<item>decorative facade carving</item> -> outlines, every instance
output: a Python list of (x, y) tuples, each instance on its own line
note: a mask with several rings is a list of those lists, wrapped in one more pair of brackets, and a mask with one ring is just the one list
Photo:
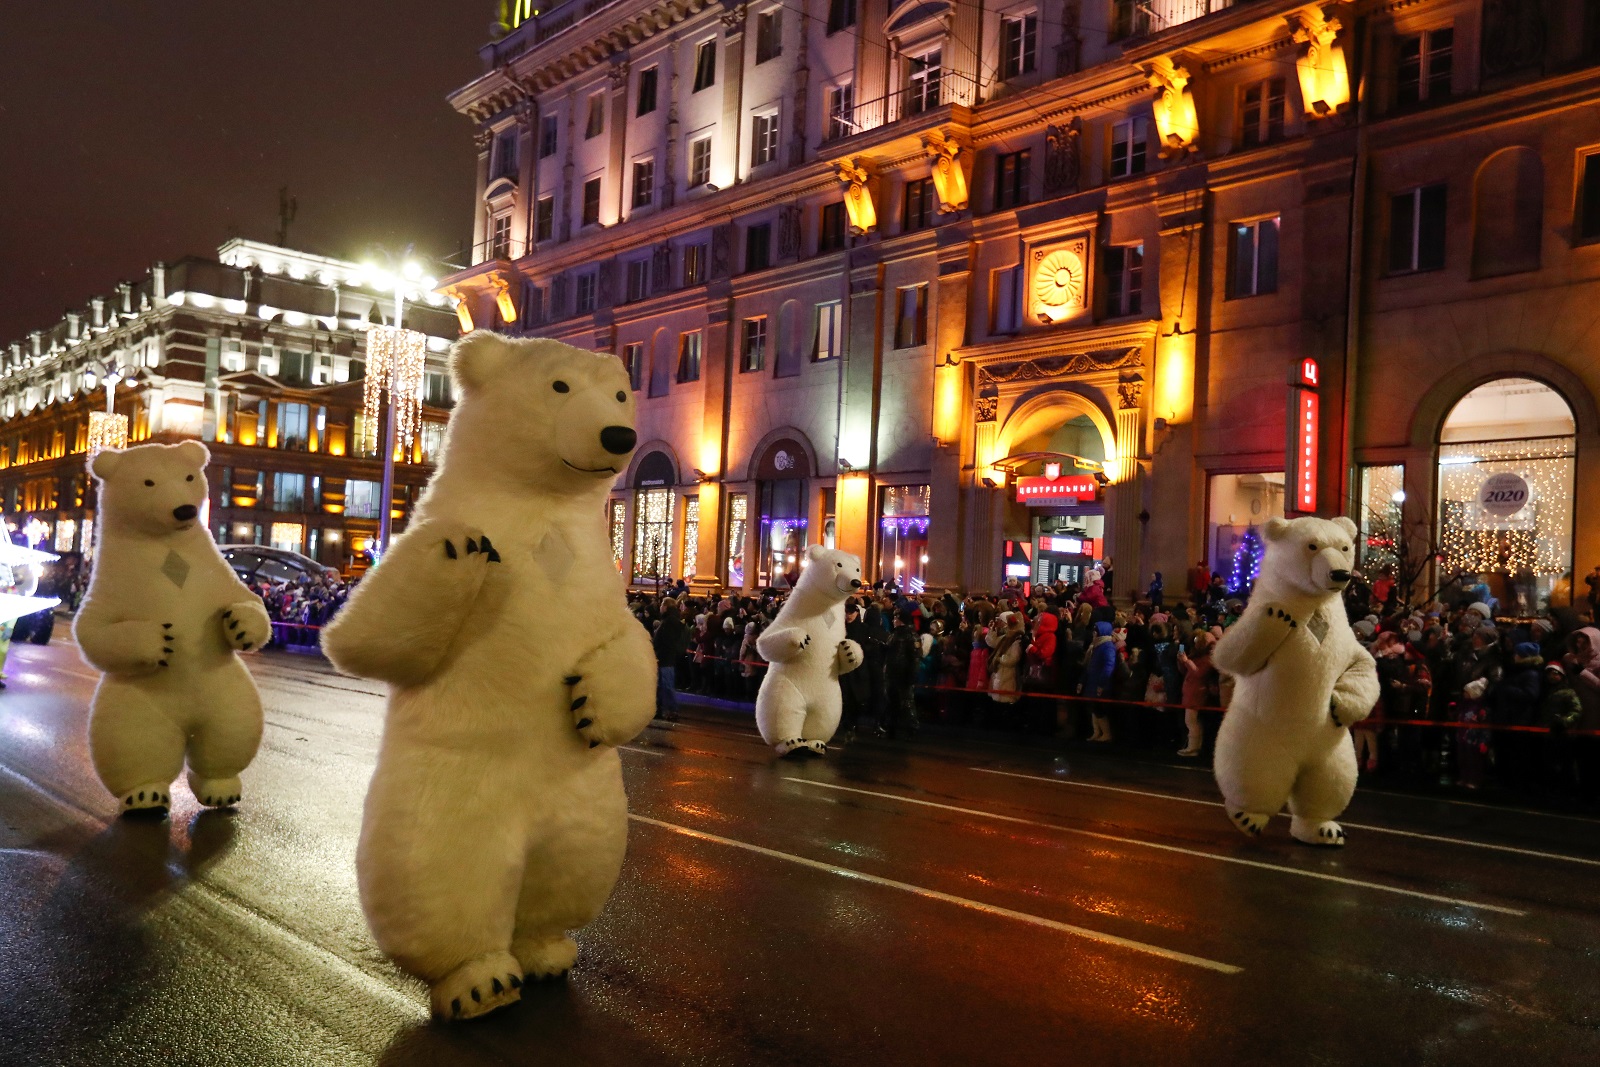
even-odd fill
[(652, 252), (652, 291), (663, 292), (670, 288), (671, 282), (672, 247), (670, 242), (664, 241), (655, 246)]
[(923, 137), (924, 150), (931, 161), (931, 175), (939, 201), (939, 211), (944, 214), (965, 210), (969, 201), (968, 185), (965, 170), (959, 158), (963, 147), (952, 135), (935, 129)]
[(1044, 177), (1044, 190), (1047, 195), (1059, 195), (1076, 189), (1081, 172), (1081, 138), (1083, 126), (1081, 117), (1074, 115), (1066, 125), (1048, 125), (1046, 131), (1046, 147)]
[(610, 84), (613, 91), (626, 92), (630, 68), (629, 60), (624, 57), (613, 58), (610, 66), (609, 75)]
[(782, 207), (779, 212), (778, 243), (778, 254), (781, 259), (795, 259), (801, 255), (801, 208), (793, 203)]
[(1294, 41), (1302, 46), (1296, 61), (1298, 79), (1306, 114), (1319, 117), (1335, 113), (1350, 102), (1349, 76), (1343, 47), (1336, 38), (1343, 25), (1337, 18), (1326, 18), (1322, 9), (1310, 6), (1286, 17)]
[(977, 368), (977, 383), (979, 388), (1013, 382), (1051, 379), (1118, 370), (1143, 364), (1143, 351), (1137, 347), (1131, 347), (1043, 357), (1029, 360), (993, 364)]
[(1033, 311), (1038, 321), (1047, 325), (1063, 321), (1086, 310), (1088, 290), (1087, 280), (1088, 252), (1087, 238), (1079, 237), (1056, 245), (1032, 250), (1030, 286)]
[(1140, 66), (1150, 85), (1158, 91), (1153, 106), (1153, 115), (1162, 147), (1160, 154), (1162, 159), (1175, 158), (1196, 150), (1199, 131), (1196, 105), (1189, 85), (1192, 76), (1188, 68), (1174, 63), (1170, 57), (1162, 56)]
[(980, 396), (976, 398), (974, 408), (977, 423), (991, 423), (997, 420), (999, 396)]
[(1136, 375), (1118, 383), (1119, 407), (1124, 410), (1134, 409), (1138, 408), (1142, 394), (1143, 384), (1142, 376)]
[(1081, 0), (1063, 0), (1061, 12), (1061, 39), (1056, 48), (1056, 76), (1061, 77), (1076, 73), (1081, 69), (1081, 47), (1080, 14)]
[(716, 226), (712, 231), (711, 250), (710, 277), (714, 279), (727, 278), (731, 273), (731, 260), (733, 236), (733, 225), (730, 223)]
[(488, 154), (493, 140), (493, 132), (485, 127), (479, 127), (473, 133), (473, 144), (476, 151), (480, 154)]
[(597, 271), (597, 307), (612, 307), (615, 302), (615, 284), (616, 266), (614, 261), (609, 260), (600, 262)]
[(732, 6), (719, 16), (719, 20), (724, 29), (725, 36), (730, 37), (743, 33), (747, 10), (746, 4), (740, 3)]
[(858, 160), (849, 159), (838, 162), (838, 179), (846, 186), (844, 198), (850, 233), (859, 236), (870, 232), (876, 227), (876, 212), (869, 186), (870, 172)]

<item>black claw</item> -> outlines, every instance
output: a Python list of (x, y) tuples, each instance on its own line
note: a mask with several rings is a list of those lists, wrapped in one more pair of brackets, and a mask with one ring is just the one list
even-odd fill
[(589, 748), (592, 749), (599, 746), (601, 742), (597, 740), (591, 740), (589, 744)]
[(145, 801), (145, 791), (140, 791), (137, 796), (139, 801)]
[(578, 684), (582, 679), (581, 675), (574, 674), (564, 677), (564, 683), (569, 686)]
[(461, 1013), (461, 1003), (459, 998), (454, 998), (451, 1003), (451, 1012), (453, 1017), (459, 1017)]
[(228, 630), (237, 630), (239, 625), (237, 620), (229, 619), (228, 624)]
[(481, 996), (479, 991), (475, 986), (471, 991), (471, 995), (474, 1002), (481, 1002)]
[(479, 547), (478, 542), (474, 539), (468, 538), (466, 542), (466, 550), (468, 554), (473, 554), (479, 552)]
[(579, 709), (585, 705), (588, 699), (586, 695), (575, 698), (571, 704), (570, 710), (575, 711)]
[(502, 560), (497, 550), (491, 548), (487, 550), (486, 556), (487, 562), (499, 563)]
[(458, 552), (452, 542), (446, 540), (444, 543), (445, 552), (448, 558), (453, 560), (458, 558)]
[(479, 539), (479, 544), (482, 551), (488, 553), (494, 550), (489, 538), (485, 535)]
[(170, 629), (173, 625), (169, 622), (167, 623), (163, 623), (162, 626), (165, 629)]
[(251, 650), (253, 646), (253, 642), (244, 642), (241, 647), (243, 651), (247, 651)]
[(170, 655), (174, 652), (172, 648), (164, 647), (163, 652), (168, 655)]
[(587, 717), (577, 721), (576, 728), (580, 730), (585, 729), (592, 725), (593, 720)]
[(134, 797), (130, 796), (125, 799), (125, 806), (131, 806), (133, 802), (133, 798)]
[(498, 978), (494, 978), (492, 981), (492, 988), (494, 993), (498, 995), (504, 993), (504, 986)]
[(167, 667), (169, 663), (165, 660), (158, 661), (158, 665), (162, 667)]
[(522, 983), (521, 979), (515, 975), (508, 975), (508, 980), (512, 988), (517, 989), (521, 987)]

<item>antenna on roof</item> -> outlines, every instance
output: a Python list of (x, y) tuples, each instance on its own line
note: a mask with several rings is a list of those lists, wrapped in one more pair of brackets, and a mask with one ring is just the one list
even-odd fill
[(280, 225), (277, 235), (276, 245), (281, 248), (288, 248), (288, 232), (289, 226), (295, 219), (297, 212), (297, 199), (289, 196), (288, 186), (282, 186), (279, 191), (279, 219)]

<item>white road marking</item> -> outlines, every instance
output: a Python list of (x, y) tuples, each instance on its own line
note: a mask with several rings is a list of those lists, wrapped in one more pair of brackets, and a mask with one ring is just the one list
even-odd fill
[(91, 673), (57, 665), (41, 664), (44, 669), (51, 671), (70, 675), (98, 683), (102, 676), (97, 673)]
[(654, 756), (667, 756), (668, 752), (632, 745), (619, 746), (619, 751), (623, 751)]
[[(1403, 830), (1388, 827), (1350, 822), (1340, 819), (1341, 825), (1348, 828), (1424, 840), (1599, 867), (1600, 860), (1472, 840)], [(971, 767), (973, 771), (1022, 779), (1051, 784), (1123, 793), (1217, 808), (1225, 806), (1218, 802), (1183, 796), (1075, 780), (1063, 779), (977, 767)]]
[(1261, 869), (1287, 875), (1303, 877), (1423, 899), (1437, 903), (1495, 912), (1519, 917), (1528, 914), (1523, 910), (1421, 892), (1373, 882), (1171, 845), (1108, 834), (1050, 823), (874, 791), (786, 776), (784, 780), (804, 785), (882, 798), (898, 802), (940, 809), (992, 820), (1039, 827), (1104, 841), (1175, 853), (1220, 862)]
[(630, 814), (630, 819), (689, 837), (737, 848), (768, 857), (868, 883), (896, 889), (929, 899), (940, 901), (983, 913), (1007, 918), (1108, 945), (1112, 945), (1229, 975), (1242, 973), (1243, 968), (1115, 935), (1080, 927), (934, 890), (729, 838), (636, 814)]

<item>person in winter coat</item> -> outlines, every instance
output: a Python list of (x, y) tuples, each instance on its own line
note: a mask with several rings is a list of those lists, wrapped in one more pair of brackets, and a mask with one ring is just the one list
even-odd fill
[(1566, 668), (1558, 660), (1547, 663), (1543, 672), (1543, 691), (1539, 707), (1541, 724), (1550, 731), (1543, 738), (1543, 782), (1546, 793), (1554, 799), (1567, 800), (1573, 796), (1579, 784), (1573, 742), (1568, 732), (1580, 722), (1583, 714), (1583, 706), (1568, 677)]
[(1014, 704), (1018, 701), (1019, 677), (1019, 666), (1022, 660), (1024, 635), (1021, 616), (1015, 612), (1008, 611), (1001, 614), (988, 638), (991, 650), (989, 657), (991, 700), (1003, 704)]
[(1032, 640), (1025, 651), (1030, 675), (1041, 689), (1051, 689), (1055, 683), (1055, 668), (1059, 619), (1053, 612), (1048, 610), (1040, 613), (1035, 622)]
[(692, 635), (681, 619), (680, 611), (674, 598), (665, 598), (662, 602), (660, 619), (652, 638), (658, 668), (656, 717), (670, 721), (677, 721), (676, 670), (678, 662), (688, 648)]
[[(1544, 660), (1537, 643), (1520, 642), (1513, 647), (1512, 658), (1492, 696), (1491, 721), (1507, 725), (1531, 726), (1538, 722)], [(1515, 731), (1504, 731), (1495, 738), (1496, 759), (1501, 775), (1505, 783), (1521, 788), (1536, 786), (1542, 763), (1542, 739), (1536, 735)]]
[(1106, 595), (1106, 591), (1103, 581), (1095, 575), (1080, 595), (1079, 600), (1081, 604), (1087, 604), (1096, 609), (1104, 609), (1109, 607), (1109, 602)]
[(1152, 580), (1147, 589), (1147, 598), (1155, 611), (1159, 611), (1163, 608), (1164, 598), (1164, 584), (1161, 571), (1154, 571)]
[[(1095, 640), (1089, 651), (1083, 682), (1083, 696), (1090, 698), (1105, 698), (1110, 696), (1118, 662), (1118, 654), (1111, 623), (1102, 621), (1096, 624)], [(1107, 705), (1091, 704), (1093, 732), (1088, 741), (1109, 743), (1112, 739)]]
[[(1379, 636), (1370, 650), (1376, 662), (1381, 693), (1372, 718), (1393, 719), (1398, 712), (1400, 704), (1410, 697), (1406, 687), (1408, 676), (1404, 642), (1396, 633), (1387, 632)], [(1351, 729), (1356, 751), (1358, 768), (1372, 774), (1377, 770), (1379, 757), (1379, 735), (1377, 727), (1363, 728), (1369, 718)]]
[(884, 652), (887, 726), (880, 731), (893, 738), (914, 733), (918, 725), (915, 701), (915, 682), (921, 655), (919, 639), (915, 629), (915, 618), (911, 610), (901, 609), (895, 612), (893, 629), (890, 633)]
[[(1069, 697), (1079, 693), (1084, 668), (1087, 646), (1077, 635), (1074, 628), (1063, 625), (1058, 626), (1056, 647), (1055, 688), (1057, 692)], [(1076, 701), (1058, 699), (1056, 707), (1056, 720), (1058, 736), (1069, 739), (1077, 734), (1074, 725)]]
[(990, 649), (987, 639), (991, 631), (987, 620), (978, 612), (973, 612), (974, 618), (969, 631), (970, 639), (970, 654), (965, 682), (965, 688), (973, 690), (988, 689)]
[(1215, 706), (1217, 702), (1218, 673), (1211, 660), (1211, 654), (1216, 640), (1207, 632), (1201, 632), (1193, 636), (1191, 649), (1187, 654), (1179, 650), (1178, 661), (1183, 673), (1181, 696), (1187, 733), (1187, 746), (1176, 754), (1182, 757), (1193, 758), (1201, 754), (1204, 742), (1204, 732), (1199, 709)]
[(845, 612), (845, 635), (847, 640), (855, 641), (863, 650), (863, 667), (840, 676), (842, 704), (840, 726), (846, 742), (853, 740), (863, 716), (871, 712), (871, 678), (866, 666), (866, 651), (873, 639), (858, 601), (847, 601)]

